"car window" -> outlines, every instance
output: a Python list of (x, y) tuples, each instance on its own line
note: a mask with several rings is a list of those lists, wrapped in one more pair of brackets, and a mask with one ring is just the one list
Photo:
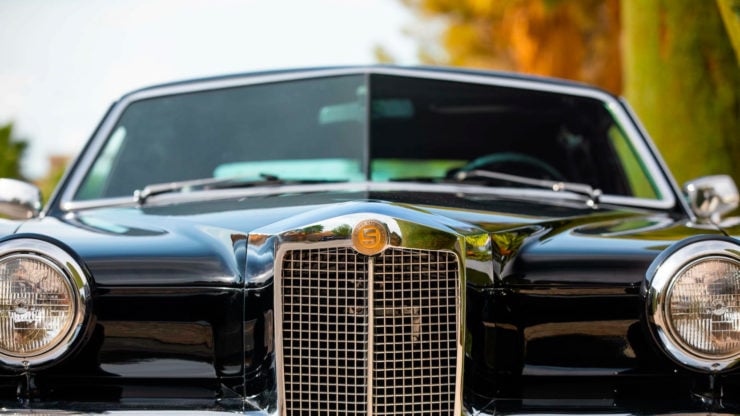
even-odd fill
[(373, 102), (404, 103), (404, 111), (396, 111), (391, 115), (381, 112), (373, 104), (371, 113), (370, 146), (374, 180), (391, 180), (406, 177), (449, 176), (459, 170), (484, 169), (542, 179), (585, 183), (600, 189), (606, 194), (645, 198), (659, 198), (654, 184), (649, 180), (638, 154), (632, 147), (605, 103), (598, 99), (530, 89), (382, 75), (371, 78), (371, 96)]
[(660, 200), (661, 196), (646, 170), (644, 161), (603, 101), (595, 98), (527, 88), (377, 74), (327, 77), (234, 87), (151, 98), (131, 102), (116, 123), (95, 162), (91, 166), (76, 193), (76, 200), (126, 196), (150, 184), (206, 178), (256, 178), (267, 175), (283, 179), (371, 181), (421, 180), (428, 181), (450, 181), (459, 170), (489, 170), (541, 179), (585, 183), (602, 190), (604, 194)]
[(88, 172), (76, 196), (80, 200), (133, 195), (134, 191), (150, 184), (232, 175), (286, 175), (290, 177), (316, 177), (318, 163), (306, 163), (311, 160), (331, 161), (327, 169), (344, 161), (348, 179), (362, 178), (361, 167), (365, 159), (364, 126), (363, 112), (359, 117), (323, 124), (318, 117), (326, 103), (349, 102), (365, 103), (364, 76), (346, 76), (327, 79), (299, 81), (180, 94), (137, 101), (130, 104), (119, 119), (105, 146)]
[(609, 137), (617, 157), (621, 163), (627, 183), (631, 192), (630, 195), (641, 198), (652, 199), (659, 198), (657, 187), (648, 174), (645, 165), (624, 133), (617, 125), (613, 125), (608, 132)]

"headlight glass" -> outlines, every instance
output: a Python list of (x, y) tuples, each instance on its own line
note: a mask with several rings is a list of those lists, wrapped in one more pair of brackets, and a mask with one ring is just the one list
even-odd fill
[(720, 357), (735, 354), (740, 350), (740, 263), (731, 259), (719, 257), (710, 257), (693, 262), (678, 273), (672, 286), (669, 290), (667, 304), (670, 323), (678, 339), (692, 350), (710, 357)]
[(0, 353), (10, 356), (27, 357), (42, 354), (58, 345), (73, 325), (76, 313), (76, 305), (74, 289), (70, 281), (56, 265), (43, 257), (33, 254), (13, 254), (0, 258)]
[(646, 316), (654, 337), (663, 351), (676, 362), (693, 370), (711, 373), (723, 372), (740, 366), (740, 245), (736, 239), (718, 236), (698, 236), (678, 242), (657, 256), (647, 271), (644, 289)]

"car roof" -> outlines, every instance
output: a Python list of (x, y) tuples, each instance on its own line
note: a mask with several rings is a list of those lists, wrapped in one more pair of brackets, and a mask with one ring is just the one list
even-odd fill
[[(426, 73), (437, 76), (446, 74), (453, 75), (466, 75), (532, 82), (569, 87), (590, 89), (613, 96), (609, 92), (594, 86), (578, 82), (555, 78), (508, 72), (477, 69), (435, 66), (408, 66), (386, 65), (369, 65), (367, 66), (331, 66), (266, 70), (189, 79), (153, 85), (135, 90), (125, 94), (122, 98), (142, 92), (166, 88), (189, 85), (207, 82), (231, 80), (276, 75), (290, 76), (292, 74), (303, 77), (309, 76), (313, 73), (324, 73), (328, 71), (343, 71), (347, 74), (374, 74), (389, 75), (388, 71), (399, 70), (398, 76), (413, 76), (412, 71), (416, 74)], [(403, 74), (404, 70), (410, 73)]]

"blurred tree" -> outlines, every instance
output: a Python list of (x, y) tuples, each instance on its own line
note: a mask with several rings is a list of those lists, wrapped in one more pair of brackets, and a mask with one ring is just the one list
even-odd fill
[(380, 64), (393, 64), (397, 61), (392, 54), (385, 48), (379, 45), (376, 45), (373, 50), (374, 57), (376, 62)]
[(70, 159), (70, 157), (63, 155), (56, 155), (49, 158), (50, 166), (46, 176), (36, 181), (36, 185), (40, 188), (44, 201), (49, 201), (51, 195), (56, 187), (57, 184), (64, 174)]
[(730, 173), (740, 185), (740, 34), (740, 0), (654, 0), (399, 0), (427, 22), (435, 23), (442, 20), (444, 24), (436, 37), (416, 33), (420, 48), (420, 59), (426, 63), (510, 70), (584, 81), (628, 97), (680, 182), (705, 174)]
[(714, 2), (699, 2), (692, 0), (658, 0), (654, 1), (624, 0), (622, 6), (625, 48), (625, 93), (660, 149), (679, 182), (703, 175), (719, 173), (732, 174), (736, 182), (740, 183), (740, 86), (740, 73), (728, 32), (723, 24), (718, 4)]
[(739, 66), (740, 66), (740, 0), (716, 0), (729, 36), (732, 43)]
[(427, 63), (506, 70), (565, 78), (595, 84), (614, 93), (620, 93), (622, 88), (622, 75), (619, 40), (620, 32), (620, 13), (619, 0), (498, 0), (400, 0), (418, 15), (430, 20), (443, 18), (446, 24), (442, 32), (442, 54), (434, 40), (421, 36), (420, 57), (423, 62)]
[(23, 179), (21, 172), (21, 160), (27, 147), (27, 142), (12, 138), (12, 122), (0, 127), (0, 177), (8, 178)]

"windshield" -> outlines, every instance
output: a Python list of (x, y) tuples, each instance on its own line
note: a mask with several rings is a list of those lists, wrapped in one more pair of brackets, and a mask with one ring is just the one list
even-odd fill
[(132, 102), (122, 114), (77, 192), (75, 200), (128, 196), (151, 184), (207, 178), (257, 178), (268, 176), (287, 180), (400, 181), (448, 181), (461, 171), (487, 170), (534, 178), (587, 184), (608, 194), (653, 199), (661, 198), (636, 151), (603, 102), (592, 98), (528, 89), (375, 74), (327, 77), (221, 89), (158, 97)]

